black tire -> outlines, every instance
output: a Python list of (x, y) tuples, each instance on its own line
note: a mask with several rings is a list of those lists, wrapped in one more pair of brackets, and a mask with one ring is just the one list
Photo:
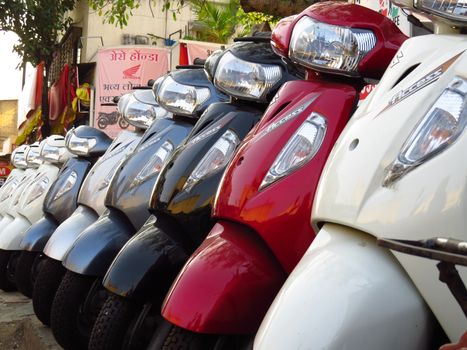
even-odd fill
[(94, 316), (87, 310), (86, 303), (93, 289), (93, 285), (101, 285), (101, 280), (94, 277), (79, 274), (69, 271), (67, 271), (55, 295), (51, 312), (51, 328), (57, 343), (66, 349), (82, 349), (87, 347), (92, 328), (97, 314)]
[(106, 118), (98, 118), (98, 125), (99, 129), (106, 129), (106, 128), (108, 124), (108, 119)]
[(15, 277), (15, 271), (18, 255), (19, 257), (19, 252), (15, 251), (9, 251), (0, 249), (0, 287), (3, 291), (8, 292), (17, 290), (14, 275)]
[(184, 329), (173, 325), (165, 340), (162, 346), (162, 350), (205, 350), (212, 349), (216, 341), (216, 337), (214, 336), (205, 335), (191, 332)]
[(89, 350), (107, 350), (120, 349), (135, 317), (140, 309), (138, 304), (128, 299), (115, 295), (110, 295), (104, 304), (97, 318), (92, 331), (88, 347)]
[(32, 302), (34, 311), (38, 319), (45, 325), (50, 326), (50, 315), (53, 301), (57, 290), (61, 282), (66, 270), (63, 266), (61, 261), (56, 260), (49, 258), (44, 258), (44, 261), (35, 281), (32, 296)]
[(30, 298), (32, 297), (33, 285), (33, 273), (32, 271), (35, 264), (36, 260), (40, 254), (39, 252), (22, 251), (17, 264), (15, 276), (16, 281), (16, 285), (19, 291), (26, 296)]
[[(254, 335), (213, 335), (195, 333), (173, 325), (162, 343), (160, 340), (162, 338), (156, 335), (153, 341), (148, 348), (148, 350), (158, 349), (167, 350), (249, 350), (253, 350)], [(152, 345), (160, 344), (156, 347)]]

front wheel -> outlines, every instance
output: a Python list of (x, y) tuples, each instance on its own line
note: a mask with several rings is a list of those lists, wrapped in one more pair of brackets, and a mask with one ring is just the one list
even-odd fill
[(88, 347), (89, 350), (103, 350), (120, 349), (129, 330), (134, 318), (138, 312), (139, 308), (137, 304), (129, 300), (116, 295), (111, 295), (104, 304), (97, 318), (92, 331)]
[(16, 289), (15, 277), (15, 273), (17, 262), (20, 252), (16, 251), (9, 251), (0, 249), (0, 288), (6, 292), (15, 291)]
[(34, 283), (40, 269), (41, 263), (44, 262), (43, 254), (39, 252), (22, 251), (19, 257), (15, 274), (16, 284), (19, 291), (26, 296), (30, 298), (32, 297)]
[(67, 349), (82, 349), (87, 347), (93, 325), (97, 317), (99, 311), (107, 297), (107, 293), (101, 285), (102, 279), (67, 271), (58, 289), (53, 302), (51, 313), (51, 326), (53, 334), (59, 345)]
[(156, 333), (151, 342), (147, 350), (154, 350), (158, 349), (167, 350), (247, 350), (252, 350), (253, 348), (254, 335), (216, 335), (195, 333), (173, 325), (172, 324), (166, 336)]
[(50, 324), (50, 313), (55, 294), (66, 271), (61, 262), (60, 261), (45, 257), (40, 269), (35, 280), (33, 291), (32, 293), (33, 309), (37, 317), (44, 325), (49, 326)]

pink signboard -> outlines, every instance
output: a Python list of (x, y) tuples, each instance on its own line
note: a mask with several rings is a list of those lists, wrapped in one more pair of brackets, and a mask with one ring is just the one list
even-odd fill
[(155, 79), (165, 74), (169, 68), (169, 59), (170, 51), (163, 48), (126, 46), (124, 47), (100, 49), (97, 56), (97, 76), (94, 119), (94, 126), (104, 131), (112, 137), (116, 136), (121, 130), (129, 127), (127, 123), (119, 117), (116, 106), (112, 105), (114, 97), (123, 95), (132, 91), (135, 87), (146, 85), (149, 79)]

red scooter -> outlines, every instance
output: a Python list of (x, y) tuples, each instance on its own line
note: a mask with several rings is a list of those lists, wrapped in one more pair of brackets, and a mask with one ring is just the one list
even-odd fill
[(216, 196), (213, 212), (217, 222), (206, 239), (185, 265), (167, 295), (162, 311), (164, 318), (175, 325), (165, 337), (155, 335), (152, 344), (154, 348), (176, 348), (175, 344), (189, 340), (201, 349), (222, 348), (227, 344), (237, 349), (251, 340), (250, 335), (254, 334), (274, 297), (315, 236), (310, 224), (310, 214), (315, 192), (322, 169), (336, 140), (357, 106), (360, 91), (367, 83), (367, 78), (379, 80), (405, 38), (393, 22), (376, 12), (357, 5), (342, 3), (319, 3), (310, 7), (297, 16), (284, 19), (277, 25), (272, 37), (274, 51), (285, 59), (307, 68), (307, 80), (287, 82), (279, 91), (260, 122), (244, 141), (224, 174)]

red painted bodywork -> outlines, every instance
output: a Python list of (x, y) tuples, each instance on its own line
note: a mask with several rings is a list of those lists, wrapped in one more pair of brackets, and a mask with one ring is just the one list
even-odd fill
[(318, 21), (329, 24), (344, 27), (359, 29), (369, 29), (376, 35), (377, 41), (376, 45), (373, 50), (368, 53), (359, 64), (358, 71), (361, 77), (380, 79), (382, 75), (391, 61), (395, 53), (401, 45), (407, 38), (390, 19), (372, 10), (362, 6), (354, 4), (347, 4), (340, 2), (324, 2), (312, 5), (293, 18), (289, 17), (285, 18), (279, 22), (272, 34), (273, 47), (277, 53), (286, 57), (288, 56), (289, 46), (294, 26), (303, 16), (308, 16)]
[[(175, 281), (163, 305), (162, 315), (172, 323), (195, 332), (224, 334), (255, 333), (262, 319), (286, 275), (291, 272), (309, 246), (315, 235), (310, 224), (310, 216), (314, 195), (322, 170), (334, 144), (351, 115), (358, 97), (357, 84), (343, 78), (342, 83), (329, 81), (329, 76), (308, 74), (308, 81), (294, 81), (286, 83), (278, 92), (259, 123), (244, 140), (224, 174), (214, 203), (213, 216), (219, 220), (206, 240), (193, 255)], [(360, 28), (371, 28), (378, 37), (377, 52), (368, 54), (361, 66), (365, 76), (380, 77), (405, 37), (391, 22), (373, 11), (354, 5), (329, 3), (313, 5), (301, 14), (282, 23), (274, 33), (272, 40), (276, 40), (275, 51), (286, 55), (293, 25), (302, 15), (309, 15), (324, 22)], [(260, 190), (260, 185), (277, 156), (293, 135), (313, 111), (327, 118), (327, 130), (324, 140), (318, 152), (311, 160), (288, 175)], [(294, 117), (282, 123), (284, 117), (312, 100), (306, 108)]]
[[(174, 300), (178, 302), (164, 304), (162, 311), (163, 316), (171, 322), (181, 327), (202, 333), (249, 333), (256, 330), (272, 300), (287, 277), (271, 253), (252, 230), (245, 226), (227, 222), (219, 222), (213, 228), (201, 246), (195, 252), (187, 263), (167, 295), (166, 300)], [(258, 295), (258, 290), (264, 294)], [(216, 303), (211, 302), (216, 299)]]

